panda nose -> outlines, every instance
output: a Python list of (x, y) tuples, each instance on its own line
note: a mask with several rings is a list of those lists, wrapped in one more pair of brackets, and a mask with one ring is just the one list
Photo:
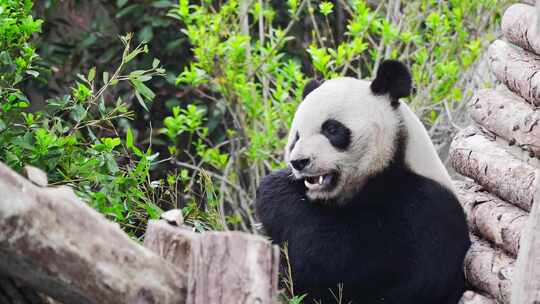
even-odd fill
[(310, 161), (308, 158), (303, 158), (305, 159), (301, 159), (291, 160), (290, 162), (293, 168), (299, 171), (303, 169), (308, 165)]

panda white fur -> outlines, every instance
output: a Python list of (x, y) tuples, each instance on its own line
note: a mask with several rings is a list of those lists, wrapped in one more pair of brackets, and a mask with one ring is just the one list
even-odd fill
[(374, 303), (456, 304), (464, 290), (465, 282), (462, 264), (470, 242), (464, 214), (455, 195), (450, 178), (438, 156), (421, 122), (399, 98), (409, 96), (411, 89), (411, 76), (406, 67), (399, 62), (390, 60), (382, 63), (373, 82), (347, 78), (338, 78), (319, 83), (313, 82), (306, 86), (303, 102), (299, 106), (293, 120), (285, 153), (285, 158), (290, 168), (274, 172), (264, 178), (257, 191), (256, 212), (266, 232), (275, 244), (287, 245), (295, 294), (308, 294), (305, 303), (337, 303), (338, 285), (342, 286), (341, 303), (369, 304)]

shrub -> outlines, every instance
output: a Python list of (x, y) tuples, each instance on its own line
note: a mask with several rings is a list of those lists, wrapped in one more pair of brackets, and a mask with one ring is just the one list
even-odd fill
[[(23, 107), (3, 107), (0, 113), (0, 120), (9, 126), (0, 131), (0, 159), (18, 171), (26, 164), (37, 166), (46, 171), (52, 184), (66, 184), (72, 186), (80, 197), (102, 213), (119, 222), (127, 232), (139, 235), (147, 218), (157, 218), (160, 210), (156, 203), (160, 195), (160, 185), (149, 181), (149, 171), (157, 156), (149, 149), (144, 152), (135, 146), (131, 129), (124, 122), (133, 115), (121, 98), (114, 100), (106, 97), (107, 90), (123, 82), (129, 82), (132, 86), (136, 97), (142, 105), (153, 98), (153, 93), (144, 83), (153, 77), (164, 74), (157, 60), (150, 69), (133, 71), (123, 75), (127, 62), (147, 51), (146, 45), (140, 45), (133, 49), (130, 48), (131, 35), (122, 38), (125, 48), (120, 65), (112, 74), (105, 72), (97, 78), (96, 68), (91, 69), (87, 75), (80, 75), (70, 94), (47, 100), (45, 109), (33, 112), (25, 112)], [(126, 134), (125, 138), (121, 138), (121, 134)]]
[[(5, 112), (9, 111), (13, 108), (24, 108), (29, 106), (29, 102), (26, 97), (17, 87), (25, 78), (38, 76), (39, 72), (33, 69), (33, 63), (38, 57), (34, 48), (27, 42), (32, 35), (40, 31), (42, 22), (40, 19), (36, 20), (29, 14), (33, 4), (31, 0), (19, 1), (21, 0), (0, 0), (0, 90), (1, 110)], [(7, 122), (0, 119), (0, 132), (7, 127)]]

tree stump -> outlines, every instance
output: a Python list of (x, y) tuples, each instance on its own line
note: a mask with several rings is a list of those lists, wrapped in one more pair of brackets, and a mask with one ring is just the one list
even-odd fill
[(238, 232), (213, 232), (195, 233), (186, 227), (175, 227), (164, 221), (150, 221), (144, 243), (146, 247), (159, 254), (189, 275), (187, 291), (187, 304), (221, 303), (225, 304), (234, 303), (242, 304), (261, 303), (275, 303), (277, 296), (279, 252), (279, 248), (260, 236)]

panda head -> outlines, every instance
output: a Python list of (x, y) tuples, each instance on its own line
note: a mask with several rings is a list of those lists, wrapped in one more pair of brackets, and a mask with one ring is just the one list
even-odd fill
[(303, 180), (308, 198), (314, 200), (341, 202), (351, 197), (361, 189), (368, 179), (386, 168), (393, 159), (396, 149), (396, 143), (401, 127), (401, 120), (399, 108), (399, 98), (408, 96), (411, 91), (411, 76), (407, 68), (400, 62), (388, 60), (382, 63), (373, 82), (344, 77), (325, 81), (323, 83), (313, 82), (307, 85), (304, 92), (304, 100), (298, 107), (293, 120), (285, 153), (285, 159), (291, 168), (295, 179)]

